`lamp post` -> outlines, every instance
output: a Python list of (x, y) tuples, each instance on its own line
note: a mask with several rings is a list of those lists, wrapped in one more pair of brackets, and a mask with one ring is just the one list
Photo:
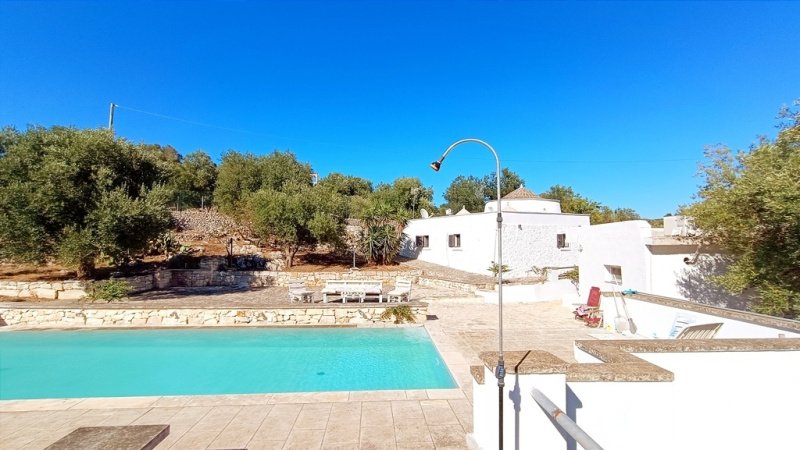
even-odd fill
[(499, 418), (499, 449), (503, 450), (503, 410), (505, 367), (504, 363), (503, 340), (503, 310), (502, 243), (502, 223), (501, 190), (500, 180), (501, 172), (499, 156), (495, 150), (486, 142), (482, 140), (473, 138), (467, 138), (456, 141), (447, 148), (439, 159), (429, 164), (433, 170), (438, 172), (444, 160), (451, 151), (456, 147), (462, 144), (469, 143), (478, 143), (489, 149), (495, 157), (496, 163), (497, 214), (497, 245), (498, 290), (499, 320), (499, 353), (498, 362), (495, 371), (495, 375), (498, 381), (499, 397), (499, 408), (498, 412)]

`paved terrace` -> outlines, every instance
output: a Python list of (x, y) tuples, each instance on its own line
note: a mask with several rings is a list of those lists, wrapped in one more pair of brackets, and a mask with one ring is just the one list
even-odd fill
[[(480, 363), (478, 352), (497, 349), (497, 306), (481, 303), (479, 299), (463, 297), (465, 293), (419, 287), (415, 285), (411, 300), (428, 300), (431, 319), (425, 325), (459, 385), (458, 389), (403, 391), (368, 391), (247, 395), (109, 398), (1, 401), (0, 406), (0, 441), (4, 449), (43, 449), (80, 426), (170, 424), (170, 434), (156, 449), (434, 449), (465, 449), (465, 434), (472, 431), (472, 383), (468, 366)], [(548, 351), (568, 361), (573, 361), (572, 342), (604, 331), (587, 328), (572, 319), (570, 311), (556, 302), (506, 305), (504, 309), (505, 349), (509, 351), (537, 348)], [(234, 291), (217, 289), (152, 292), (135, 297), (133, 301), (172, 305), (215, 306), (280, 304), (287, 302), (286, 290), (278, 287), (258, 290)]]

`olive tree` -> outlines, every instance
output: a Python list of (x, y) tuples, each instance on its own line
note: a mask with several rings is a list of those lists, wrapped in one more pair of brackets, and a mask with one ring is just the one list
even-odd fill
[(800, 113), (787, 108), (782, 111), (780, 129), (776, 139), (763, 138), (748, 151), (734, 151), (723, 146), (706, 149), (707, 162), (700, 167), (705, 183), (696, 194), (699, 200), (681, 211), (693, 219), (706, 242), (718, 245), (734, 258), (724, 275), (714, 278), (717, 283), (737, 294), (752, 288), (757, 294), (750, 307), (758, 312), (795, 319), (800, 313)]
[(145, 145), (133, 144), (102, 129), (80, 129), (69, 127), (31, 127), (22, 133), (10, 127), (3, 130), (1, 140), (4, 151), (0, 158), (0, 228), (0, 257), (18, 261), (39, 262), (52, 258), (77, 266), (79, 277), (90, 277), (99, 258), (106, 257), (119, 266), (147, 249), (149, 242), (169, 227), (170, 217), (166, 204), (168, 193), (162, 186), (168, 182), (169, 168), (163, 154)]

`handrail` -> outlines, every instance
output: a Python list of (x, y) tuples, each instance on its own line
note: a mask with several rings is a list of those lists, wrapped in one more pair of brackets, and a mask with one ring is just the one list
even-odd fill
[(538, 405), (543, 408), (550, 417), (554, 419), (559, 426), (571, 437), (586, 450), (603, 450), (601, 446), (595, 441), (584, 431), (568, 416), (562, 411), (544, 394), (536, 388), (531, 388), (531, 396)]

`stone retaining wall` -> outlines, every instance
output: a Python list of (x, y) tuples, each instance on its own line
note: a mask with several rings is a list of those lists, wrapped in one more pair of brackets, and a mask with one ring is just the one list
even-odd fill
[[(392, 286), (396, 277), (400, 277), (415, 280), (421, 274), (421, 270), (401, 271), (359, 271), (337, 272), (289, 272), (267, 271), (223, 271), (196, 269), (159, 270), (155, 273), (130, 277), (113, 278), (129, 283), (132, 289), (131, 294), (156, 289), (165, 289), (171, 287), (238, 286), (252, 288), (274, 286), (287, 286), (290, 280), (303, 280), (307, 286), (324, 286), (326, 280), (352, 279), (381, 280)], [(52, 282), (0, 281), (0, 296), (19, 298), (62, 299), (72, 300), (85, 298), (92, 290), (92, 283), (75, 280)]]
[(443, 288), (463, 291), (465, 292), (474, 293), (479, 288), (485, 287), (485, 285), (479, 285), (446, 280), (436, 278), (432, 278), (420, 276), (417, 279), (418, 284), (422, 286), (426, 286)]
[(326, 280), (346, 280), (350, 279), (367, 280), (381, 280), (385, 283), (393, 285), (396, 277), (400, 277), (415, 280), (421, 275), (421, 270), (401, 271), (359, 271), (337, 272), (289, 272), (267, 271), (218, 271), (196, 270), (171, 270), (170, 286), (177, 287), (226, 286), (260, 287), (275, 286), (287, 286), (290, 280), (303, 280), (307, 286), (324, 286)]
[(86, 286), (84, 282), (73, 280), (53, 282), (35, 282), (13, 281), (6, 281), (0, 280), (0, 296), (19, 298), (61, 299), (80, 299), (86, 297)]
[[(19, 298), (55, 299), (70, 300), (84, 299), (91, 293), (94, 286), (101, 285), (107, 281), (101, 281), (97, 282), (74, 280), (48, 282), (48, 281), (27, 282), (21, 281), (6, 281), (0, 280), (0, 296)], [(147, 291), (156, 288), (165, 288), (170, 286), (171, 271), (160, 271), (155, 273), (129, 277), (112, 278), (112, 280), (119, 280), (127, 282), (131, 288), (131, 294)]]
[[(384, 305), (320, 307), (316, 306), (273, 308), (245, 308), (231, 309), (221, 308), (205, 309), (173, 308), (169, 309), (143, 308), (0, 308), (0, 326), (9, 326), (17, 328), (34, 328), (115, 327), (164, 326), (168, 327), (191, 326), (276, 326), (299, 325), (350, 325), (391, 324), (392, 320), (382, 321), (380, 316), (386, 308), (398, 305)], [(408, 303), (419, 322), (425, 322), (427, 313), (427, 303)]]

